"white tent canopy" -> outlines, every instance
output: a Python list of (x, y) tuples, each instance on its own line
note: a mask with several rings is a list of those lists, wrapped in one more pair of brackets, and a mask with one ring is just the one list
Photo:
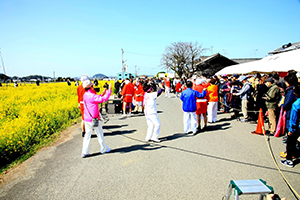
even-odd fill
[(296, 71), (300, 71), (300, 49), (290, 51), (276, 54), (264, 57), (263, 59), (256, 61), (241, 64), (229, 66), (225, 68), (224, 68), (220, 71), (216, 73), (218, 74), (246, 74), (254, 71), (257, 72), (285, 72), (292, 69)]

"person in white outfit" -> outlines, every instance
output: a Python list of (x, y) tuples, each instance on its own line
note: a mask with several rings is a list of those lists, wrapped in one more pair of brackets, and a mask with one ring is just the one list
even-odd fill
[[(89, 146), (92, 132), (93, 128), (97, 136), (100, 146), (101, 146), (100, 150), (101, 154), (110, 152), (111, 150), (105, 143), (104, 141), (103, 132), (102, 126), (100, 121), (99, 104), (104, 102), (108, 100), (110, 96), (111, 92), (111, 84), (110, 84), (108, 89), (104, 95), (103, 96), (99, 95), (96, 94), (94, 90), (91, 89), (92, 85), (92, 83), (90, 80), (86, 80), (82, 83), (83, 89), (84, 87), (86, 91), (83, 96), (84, 112), (84, 117), (86, 133), (84, 136), (83, 142), (82, 153), (82, 157), (84, 158), (89, 156)], [(97, 122), (98, 120), (98, 125), (95, 126), (93, 123), (94, 118)]]
[(156, 142), (160, 142), (159, 138), (158, 137), (160, 130), (161, 124), (157, 114), (156, 98), (161, 94), (162, 90), (160, 88), (159, 92), (156, 91), (156, 87), (155, 83), (151, 83), (153, 84), (146, 84), (144, 87), (145, 94), (144, 97), (144, 110), (148, 128), (147, 129), (147, 134), (145, 140), (146, 142), (151, 141)]

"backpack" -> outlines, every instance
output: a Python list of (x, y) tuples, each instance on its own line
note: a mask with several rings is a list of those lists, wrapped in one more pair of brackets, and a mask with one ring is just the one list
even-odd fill
[(249, 83), (248, 86), (249, 84), (250, 88), (247, 92), (247, 98), (248, 100), (252, 100), (254, 95), (254, 89), (252, 85), (252, 84)]

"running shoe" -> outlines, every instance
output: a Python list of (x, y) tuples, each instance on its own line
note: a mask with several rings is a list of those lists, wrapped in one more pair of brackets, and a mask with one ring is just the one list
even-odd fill
[(88, 154), (82, 154), (82, 158), (86, 158), (86, 157), (90, 156), (89, 152)]
[(284, 166), (291, 167), (292, 169), (293, 165), (293, 161), (289, 160), (281, 160), (281, 164), (286, 165)]

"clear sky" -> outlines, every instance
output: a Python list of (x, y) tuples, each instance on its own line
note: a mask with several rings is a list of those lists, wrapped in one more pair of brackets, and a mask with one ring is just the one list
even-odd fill
[[(117, 1), (113, 0), (104, 1), (100, 0), (0, 0), (0, 46), (7, 76), (14, 76), (41, 75), (53, 77), (55, 71), (55, 77), (80, 77), (83, 73), (91, 76), (97, 73), (102, 73), (109, 76), (114, 75), (121, 71), (122, 64), (121, 57), (121, 49), (125, 50), (124, 55), (129, 72), (135, 73), (135, 66), (139, 74), (155, 74), (160, 71), (160, 59), (167, 46), (174, 42), (198, 42), (204, 48), (211, 48), (204, 55), (219, 53), (230, 58), (245, 58), (264, 57), (270, 51), (280, 47), (281, 45), (300, 41), (300, 0), (253, 0), (249, 1), (239, 0), (187, 0), (183, 1), (155, 0), (148, 1), (136, 0)], [(3, 73), (3, 67), (0, 61), (0, 73)]]

